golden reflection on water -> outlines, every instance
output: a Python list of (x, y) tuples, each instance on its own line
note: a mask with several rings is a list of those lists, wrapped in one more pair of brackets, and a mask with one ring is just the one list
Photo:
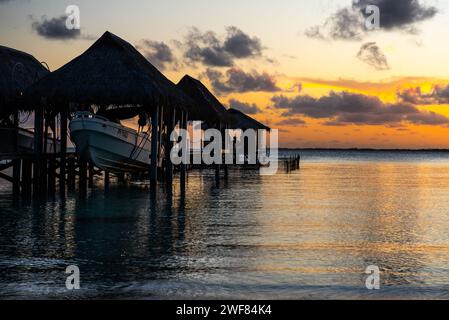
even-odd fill
[(169, 291), (171, 296), (269, 298), (274, 294), (289, 298), (313, 297), (337, 298), (370, 296), (364, 286), (366, 266), (378, 265), (382, 272), (382, 285), (391, 289), (386, 295), (395, 297), (424, 295), (447, 297), (449, 281), (449, 162), (401, 161), (312, 161), (305, 159), (300, 170), (286, 175), (282, 170), (275, 176), (259, 176), (257, 172), (232, 170), (228, 181), (221, 180), (217, 186), (213, 171), (189, 172), (186, 196), (181, 193), (177, 180), (171, 195), (162, 186), (154, 199), (145, 187), (113, 187), (106, 193), (100, 184), (84, 198), (70, 193), (67, 198), (50, 200), (38, 205), (14, 208), (0, 198), (1, 219), (0, 250), (0, 265), (4, 264), (11, 274), (0, 276), (0, 285), (45, 278), (51, 284), (55, 270), (68, 263), (79, 263), (89, 272), (84, 281), (93, 287), (110, 288), (110, 295), (129, 294), (139, 296), (155, 295), (164, 297)]
[[(257, 269), (314, 273), (327, 272), (347, 272), (360, 273), (370, 264), (379, 266), (387, 278), (386, 283), (397, 285), (407, 284), (415, 280), (432, 283), (434, 275), (442, 276), (437, 270), (446, 269), (449, 262), (449, 241), (448, 237), (449, 213), (446, 197), (449, 190), (449, 166), (438, 164), (406, 163), (312, 163), (304, 164), (301, 171), (288, 176), (279, 175), (263, 185), (263, 214), (257, 216), (266, 236), (263, 242), (257, 245), (269, 254), (261, 257)], [(273, 265), (273, 251), (281, 252), (277, 257), (281, 263)], [(449, 278), (447, 273), (439, 283), (449, 283)], [(289, 260), (294, 266), (284, 266), (285, 260)]]

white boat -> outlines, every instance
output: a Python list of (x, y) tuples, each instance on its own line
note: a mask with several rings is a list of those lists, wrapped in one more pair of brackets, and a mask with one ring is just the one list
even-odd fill
[[(30, 130), (22, 128), (18, 128), (17, 144), (19, 151), (24, 152), (32, 152), (34, 149), (34, 132)], [(15, 128), (0, 128), (0, 141), (14, 141), (15, 137)], [(57, 153), (61, 151), (61, 145), (59, 140), (56, 140), (56, 145), (53, 138), (49, 137), (47, 139), (46, 153)], [(13, 143), (5, 144), (0, 144), (0, 153), (13, 153), (16, 151)]]
[(113, 122), (106, 118), (87, 112), (78, 112), (69, 124), (70, 132), (70, 137), (81, 157), (91, 162), (96, 166), (104, 170), (117, 173), (126, 172), (130, 172), (149, 171), (151, 160), (151, 141), (150, 136), (146, 133), (139, 133), (135, 130), (121, 125), (121, 124)]

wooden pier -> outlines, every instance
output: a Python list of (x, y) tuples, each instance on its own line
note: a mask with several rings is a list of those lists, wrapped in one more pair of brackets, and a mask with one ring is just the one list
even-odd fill
[(296, 156), (292, 156), (285, 158), (281, 159), (281, 161), (283, 164), (286, 173), (289, 173), (300, 169), (300, 162), (301, 160), (300, 155), (294, 155)]
[[(271, 131), (268, 127), (237, 110), (227, 110), (200, 81), (186, 75), (177, 85), (171, 82), (129, 43), (109, 32), (105, 32), (91, 47), (56, 72), (50, 73), (35, 58), (15, 50), (7, 50), (8, 66), (15, 66), (8, 73), (0, 75), (5, 83), (14, 82), (11, 86), (0, 87), (4, 92), (0, 96), (0, 128), (14, 135), (2, 144), (8, 148), (0, 149), (0, 178), (12, 183), (14, 195), (25, 196), (62, 193), (78, 188), (80, 195), (95, 186), (96, 179), (103, 178), (105, 189), (110, 186), (111, 173), (102, 171), (75, 153), (68, 150), (68, 123), (76, 112), (116, 112), (113, 120), (126, 120), (144, 114), (144, 124), (138, 127), (147, 127), (151, 138), (151, 160), (147, 172), (141, 173), (150, 179), (152, 191), (156, 191), (157, 184), (162, 180), (170, 190), (175, 172), (179, 174), (180, 191), (186, 192), (187, 172), (195, 167), (184, 163), (175, 167), (170, 160), (170, 151), (174, 144), (167, 138), (174, 129), (187, 129), (191, 121), (202, 121), (207, 129), (215, 129), (223, 133), (225, 129), (245, 130), (249, 129)], [(23, 112), (34, 113), (33, 145), (24, 149), (19, 144), (19, 115)], [(27, 82), (17, 86), (15, 76), (26, 65), (32, 64), (36, 70)], [(217, 179), (228, 176), (228, 164), (205, 165), (215, 171)], [(54, 150), (49, 150), (47, 140), (52, 138)], [(124, 181), (124, 174), (116, 174), (118, 182)], [(292, 171), (295, 165), (289, 160), (288, 167)], [(257, 151), (259, 140), (256, 135), (255, 140)], [(165, 147), (165, 159), (161, 158)], [(245, 169), (254, 165), (246, 164)], [(255, 169), (260, 168), (256, 161)], [(126, 115), (121, 118), (120, 111)], [(15, 88), (6, 92), (7, 88)]]

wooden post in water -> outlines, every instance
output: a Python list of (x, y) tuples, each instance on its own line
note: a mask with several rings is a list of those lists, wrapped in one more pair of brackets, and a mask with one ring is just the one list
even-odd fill
[(104, 181), (104, 185), (105, 189), (108, 189), (110, 185), (110, 175), (109, 171), (105, 171), (104, 174), (105, 176)]
[(67, 184), (69, 189), (72, 190), (75, 188), (75, 158), (71, 157), (67, 159), (67, 182)]
[(42, 187), (42, 162), (43, 140), (43, 106), (39, 105), (35, 110), (34, 129), (34, 153), (35, 153), (33, 173), (33, 187), (35, 194), (42, 190), (41, 185)]
[(48, 192), (51, 196), (52, 195), (55, 193), (56, 179), (56, 159), (53, 157), (51, 157), (48, 161), (49, 165), (48, 166)]
[(89, 162), (88, 165), (88, 174), (89, 172), (88, 181), (88, 186), (89, 188), (93, 188), (94, 186), (94, 167), (93, 163)]
[(170, 154), (174, 144), (173, 143), (170, 138), (171, 134), (175, 128), (176, 126), (176, 110), (174, 107), (168, 125), (166, 146), (166, 174), (167, 186), (171, 188), (172, 187), (173, 177), (173, 165), (171, 161)]
[[(227, 134), (228, 125), (226, 122), (223, 132), (222, 136), (223, 138), (223, 150), (230, 152), (230, 150), (227, 150), (227, 146), (228, 147), (226, 143), (227, 137), (228, 139)], [(226, 163), (226, 153), (224, 153), (222, 159), (223, 157), (223, 162), (225, 179), (228, 179), (228, 166)]]
[[(185, 163), (181, 163), (180, 168), (180, 182), (181, 190), (184, 194), (185, 193), (186, 185), (186, 165)], [(183, 110), (181, 116), (181, 129), (187, 130), (187, 120), (188, 118), (187, 111)], [(184, 152), (187, 152), (187, 150), (184, 150)]]
[[(162, 158), (163, 134), (165, 125), (164, 122), (164, 107), (165, 106), (161, 105), (159, 111), (159, 118), (158, 125), (159, 123), (158, 140), (158, 163), (162, 163)], [(158, 179), (163, 180), (164, 179), (163, 168), (161, 165), (160, 171), (160, 175), (158, 175)]]
[[(219, 182), (220, 176), (220, 164), (215, 164), (215, 176), (216, 182)], [(218, 126), (218, 130), (222, 133), (222, 126), (221, 121)], [(220, 156), (222, 160), (223, 158), (223, 144), (221, 149)], [(215, 141), (214, 142), (215, 144)]]
[(157, 184), (157, 171), (158, 149), (158, 142), (159, 138), (158, 131), (159, 109), (159, 105), (155, 105), (152, 112), (151, 119), (152, 126), (151, 139), (151, 161), (150, 182), (150, 186), (154, 191)]
[(60, 169), (60, 173), (59, 186), (61, 194), (65, 194), (66, 175), (67, 157), (67, 153), (68, 121), (68, 106), (65, 106), (61, 114), (60, 128), (61, 132), (61, 150)]
[(32, 165), (33, 163), (31, 159), (25, 158), (24, 158), (22, 162), (22, 195), (26, 198), (31, 196), (32, 188)]
[(14, 159), (13, 162), (13, 196), (15, 197), (19, 196), (20, 192), (21, 178), (21, 170), (22, 160), (20, 159)]
[(87, 182), (87, 162), (83, 159), (80, 158), (79, 161), (79, 186), (80, 194), (84, 195), (87, 190), (86, 186)]
[[(16, 197), (20, 194), (21, 174), (21, 160), (20, 158), (18, 159), (14, 159), (13, 162), (13, 193), (14, 197)], [(19, 114), (17, 110), (16, 112), (15, 110), (13, 122), (14, 120), (14, 152), (18, 153), (19, 151), (18, 142), (19, 118)]]

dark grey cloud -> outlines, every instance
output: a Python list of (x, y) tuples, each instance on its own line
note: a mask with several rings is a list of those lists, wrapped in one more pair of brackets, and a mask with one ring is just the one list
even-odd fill
[(329, 95), (317, 98), (305, 95), (289, 98), (281, 95), (272, 97), (272, 101), (275, 108), (284, 110), (283, 117), (294, 117), (300, 115), (316, 119), (328, 119), (324, 124), (333, 126), (342, 125), (387, 125), (391, 126), (406, 123), (426, 125), (445, 125), (449, 124), (449, 118), (433, 112), (421, 111), (412, 104), (403, 102), (392, 104), (385, 103), (376, 97), (346, 92), (337, 93), (332, 91)]
[(389, 30), (397, 28), (409, 28), (414, 24), (434, 17), (438, 13), (438, 9), (433, 6), (428, 6), (424, 4), (424, 1), (416, 0), (353, 0), (353, 7), (361, 12), (365, 17), (369, 16), (364, 9), (369, 5), (375, 5), (379, 7), (381, 20), (380, 24), (381, 28)]
[(241, 111), (246, 114), (250, 115), (254, 115), (260, 113), (262, 110), (255, 104), (246, 103), (239, 101), (235, 99), (231, 99), (229, 102), (229, 107), (233, 109), (235, 109)]
[(377, 70), (386, 70), (390, 69), (387, 59), (385, 55), (377, 45), (375, 42), (369, 42), (362, 45), (357, 55), (358, 59), (372, 67)]
[(81, 33), (79, 29), (71, 29), (71, 30), (66, 27), (66, 22), (67, 16), (63, 15), (62, 16), (53, 18), (42, 17), (40, 21), (33, 21), (32, 26), (33, 30), (37, 32), (37, 34), (45, 38), (55, 40), (63, 40), (76, 39), (81, 37)]
[(252, 57), (261, 56), (262, 52), (262, 45), (260, 39), (255, 37), (251, 38), (250, 36), (246, 34), (242, 31), (235, 27), (232, 26), (227, 28), (227, 36), (225, 41), (223, 45), (223, 49), (234, 57), (237, 58), (245, 58)]
[(254, 70), (248, 73), (238, 68), (231, 68), (224, 74), (218, 71), (211, 69), (206, 69), (205, 75), (210, 81), (215, 92), (223, 94), (229, 93), (258, 92), (276, 92), (281, 90), (276, 84), (276, 79), (267, 73), (260, 73)]
[(220, 67), (233, 67), (235, 59), (254, 58), (261, 57), (263, 48), (260, 40), (256, 37), (251, 37), (236, 27), (227, 27), (224, 40), (212, 31), (202, 32), (197, 28), (192, 28), (181, 45), (184, 49), (184, 56), (190, 63), (201, 63), (207, 66)]
[(352, 0), (352, 4), (344, 8), (340, 9), (325, 20), (323, 24), (310, 27), (305, 31), (305, 35), (311, 38), (315, 38), (325, 40), (362, 40), (370, 30), (367, 29), (365, 25), (366, 17), (372, 16), (366, 12), (367, 6), (374, 5), (378, 7), (380, 11), (380, 28), (386, 31), (397, 30), (401, 30), (414, 33), (417, 32), (416, 24), (423, 21), (433, 18), (438, 12), (437, 7), (425, 5), (423, 1), (417, 0)]
[(136, 46), (138, 50), (140, 50), (145, 57), (154, 65), (161, 70), (165, 70), (168, 64), (176, 64), (176, 59), (171, 48), (163, 42), (154, 41), (150, 40), (142, 40), (141, 43)]
[(276, 123), (276, 125), (283, 126), (303, 126), (307, 123), (302, 119), (298, 118), (294, 117), (296, 118), (290, 118), (284, 119)]
[(428, 105), (435, 104), (433, 105), (449, 104), (449, 85), (445, 86), (435, 85), (430, 93), (423, 93), (420, 87), (406, 89), (397, 93), (398, 97), (404, 102), (416, 104), (421, 105)]

